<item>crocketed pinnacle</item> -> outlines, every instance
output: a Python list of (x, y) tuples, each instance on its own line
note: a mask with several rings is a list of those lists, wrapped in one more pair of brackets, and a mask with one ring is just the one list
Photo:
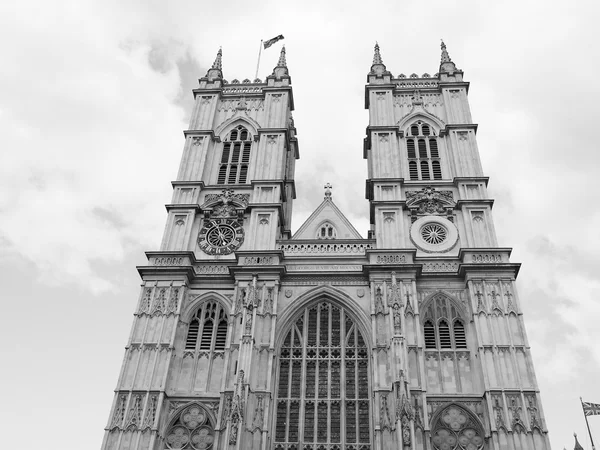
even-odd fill
[(222, 50), (220, 46), (216, 58), (212, 66), (212, 69), (221, 70), (222, 70)]
[(443, 63), (452, 62), (447, 51), (445, 43), (444, 43), (442, 39), (441, 44), (441, 63)]
[(579, 442), (578, 443), (577, 435), (578, 434), (574, 433), (575, 441), (575, 445), (574, 450), (583, 450), (583, 448)]
[(278, 67), (287, 67), (286, 58), (286, 54), (285, 45), (283, 45), (281, 50), (279, 60), (277, 66)]
[(374, 52), (373, 65), (377, 65), (379, 64), (383, 65), (383, 63), (380, 52), (380, 48), (377, 42), (376, 43), (374, 48)]

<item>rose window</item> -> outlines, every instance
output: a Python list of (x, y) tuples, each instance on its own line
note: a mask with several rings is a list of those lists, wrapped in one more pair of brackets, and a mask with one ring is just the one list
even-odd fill
[(435, 450), (482, 450), (484, 447), (483, 433), (478, 429), (480, 428), (473, 418), (464, 410), (457, 406), (449, 406), (438, 418), (434, 427), (435, 431), (432, 435), (432, 443)]
[(185, 409), (180, 415), (178, 419), (170, 428), (166, 435), (166, 448), (173, 449), (207, 450), (211, 448), (214, 440), (214, 432), (205, 412), (199, 405), (192, 405)]
[(422, 239), (429, 244), (434, 244), (432, 245), (440, 244), (446, 240), (448, 233), (447, 229), (441, 225), (437, 223), (430, 223), (423, 226), (420, 231)]

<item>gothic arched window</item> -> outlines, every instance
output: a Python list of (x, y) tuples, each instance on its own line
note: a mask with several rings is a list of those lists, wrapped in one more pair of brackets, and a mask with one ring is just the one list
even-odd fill
[(453, 303), (445, 295), (436, 295), (425, 309), (423, 327), (423, 331), (425, 343), (425, 349), (430, 350), (434, 350), (439, 349), (443, 350), (462, 349), (467, 349), (466, 333), (464, 323)]
[(215, 301), (210, 301), (202, 304), (190, 321), (185, 346), (185, 350), (191, 351), (220, 352), (224, 351), (226, 342), (228, 326), (227, 314), (221, 305)]
[(370, 432), (368, 358), (367, 346), (356, 324), (345, 311), (327, 302), (323, 302), (306, 308), (285, 337), (280, 356), (275, 425), (275, 449), (291, 448), (287, 444), (295, 444), (297, 449), (318, 448), (370, 448)]
[(432, 127), (422, 121), (418, 121), (410, 126), (410, 135), (407, 139), (407, 153), (409, 161), (409, 176), (411, 180), (442, 180), (442, 175), (440, 159), (437, 141)]
[(327, 222), (323, 224), (322, 224), (317, 231), (316, 239), (335, 239), (337, 236), (337, 232), (334, 226)]
[(205, 410), (200, 406), (196, 404), (192, 404), (179, 413), (177, 418), (169, 428), (165, 436), (165, 448), (172, 449), (211, 450), (214, 439), (214, 426)]
[(251, 139), (251, 135), (246, 128), (241, 125), (233, 129), (225, 139), (223, 146), (217, 182), (217, 184), (242, 184), (247, 182), (248, 168), (250, 157), (250, 151), (252, 143)]
[(457, 405), (449, 405), (439, 414), (434, 419), (431, 429), (432, 442), (434, 450), (483, 450), (485, 444), (483, 431), (478, 421), (466, 410)]

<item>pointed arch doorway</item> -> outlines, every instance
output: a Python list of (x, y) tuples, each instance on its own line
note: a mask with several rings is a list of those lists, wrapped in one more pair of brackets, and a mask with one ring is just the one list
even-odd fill
[(280, 352), (276, 391), (277, 398), (275, 406), (274, 440), (276, 449), (303, 450), (349, 450), (370, 448), (369, 379), (369, 353), (366, 343), (356, 323), (347, 311), (328, 301), (322, 300), (303, 309), (285, 336)]

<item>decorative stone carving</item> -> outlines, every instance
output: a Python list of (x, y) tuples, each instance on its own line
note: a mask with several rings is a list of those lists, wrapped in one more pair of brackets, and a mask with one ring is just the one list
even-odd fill
[(293, 291), (290, 289), (286, 289), (285, 292), (285, 296), (286, 298), (290, 298), (293, 294)]
[(195, 266), (196, 273), (204, 275), (215, 275), (228, 274), (229, 270), (227, 266), (223, 265), (205, 265), (201, 265)]
[(158, 395), (150, 395), (146, 408), (146, 411), (144, 419), (144, 423), (143, 428), (146, 429), (150, 429), (153, 427), (155, 419), (158, 402)]
[(233, 189), (223, 189), (221, 194), (210, 194), (206, 195), (205, 200), (205, 204), (202, 206), (207, 206), (219, 202), (225, 204), (234, 203), (243, 208), (247, 207), (250, 198), (250, 194), (239, 194), (234, 193)]
[(483, 300), (482, 285), (480, 284), (474, 284), (474, 288), (476, 299), (477, 297), (477, 312), (486, 312), (485, 306)]
[(253, 256), (251, 257), (245, 257), (244, 260), (244, 264), (247, 265), (272, 265), (274, 262), (274, 258), (271, 256)]
[(507, 395), (508, 404), (508, 408), (512, 416), (511, 425), (514, 430), (518, 425), (524, 429), (524, 425), (521, 416), (522, 408), (520, 404), (520, 400), (519, 395)]
[(256, 408), (254, 413), (254, 417), (252, 425), (252, 431), (258, 429), (262, 431), (264, 418), (263, 395), (257, 395), (257, 403)]
[(178, 305), (179, 293), (180, 289), (176, 287), (171, 289), (169, 301), (167, 309), (168, 314), (169, 313), (174, 313), (177, 311)]
[(238, 293), (234, 307), (234, 311), (233, 313), (234, 315), (242, 312), (242, 309), (246, 302), (245, 297), (246, 299), (246, 290), (243, 288), (239, 288)]
[(492, 312), (502, 313), (503, 312), (498, 302), (498, 297), (499, 299), (500, 295), (498, 292), (498, 285), (496, 284), (491, 284), (490, 286), (491, 290), (488, 296), (491, 297), (492, 301), (491, 302), (491, 306)]
[(357, 292), (357, 296), (360, 298), (364, 297), (365, 293), (365, 290), (361, 288), (360, 288), (355, 292)]
[(283, 251), (285, 255), (307, 254), (314, 255), (344, 255), (351, 254), (364, 255), (366, 251), (374, 248), (375, 247), (371, 244), (332, 243), (307, 244), (277, 244), (277, 249)]
[(383, 302), (383, 295), (381, 285), (376, 285), (375, 290), (375, 313), (378, 314), (384, 314), (385, 310)]
[(142, 418), (142, 398), (143, 398), (141, 394), (135, 394), (133, 397), (132, 404), (129, 409), (127, 420), (125, 427), (127, 429), (131, 429), (136, 430), (140, 427)]
[(401, 297), (400, 288), (396, 280), (395, 272), (392, 272), (392, 281), (389, 287), (390, 296), (389, 297), (388, 303), (391, 307), (393, 311), (393, 316), (394, 334), (401, 334), (401, 313), (402, 301)]
[(155, 300), (153, 309), (152, 313), (154, 314), (158, 314), (165, 313), (167, 305), (166, 304), (166, 299), (167, 289), (165, 288), (161, 288), (157, 297)]
[(244, 371), (240, 369), (238, 376), (234, 392), (229, 416), (230, 424), (229, 444), (234, 446), (237, 442), (239, 427), (243, 421), (244, 417), (244, 394), (243, 390), (244, 380)]
[(121, 394), (119, 397), (117, 405), (114, 411), (113, 418), (111, 422), (111, 428), (120, 428), (123, 423), (125, 415), (125, 411), (127, 399), (127, 395)]
[(407, 191), (406, 196), (407, 200), (406, 205), (410, 212), (412, 222), (416, 222), (418, 215), (445, 215), (451, 221), (453, 221), (452, 212), (456, 204), (453, 199), (452, 191), (447, 190), (439, 191), (432, 187), (426, 187), (419, 191)]
[(493, 395), (492, 398), (494, 415), (495, 419), (496, 427), (497, 429), (502, 428), (506, 428), (504, 416), (504, 412), (502, 403), (502, 399), (500, 395)]
[(506, 297), (507, 301), (507, 310), (508, 312), (513, 311), (511, 312), (516, 312), (515, 309), (512, 299), (513, 295), (511, 292), (510, 285), (509, 283), (505, 283), (504, 285), (503, 283), (504, 296)]
[(387, 429), (392, 432), (393, 428), (392, 423), (390, 418), (388, 406), (387, 401), (387, 394), (381, 394), (380, 420), (380, 426), (382, 430)]
[(456, 262), (424, 262), (422, 272), (454, 272), (458, 271), (459, 264)]
[(144, 292), (140, 307), (139, 313), (149, 313), (151, 308), (152, 297), (152, 293), (153, 289), (150, 287), (144, 288)]
[(266, 314), (272, 314), (273, 310), (273, 288), (268, 286), (267, 291), (267, 295), (264, 303), (263, 312)]
[(192, 143), (194, 146), (198, 146), (202, 144), (204, 139), (203, 137), (195, 136), (193, 137), (192, 138)]
[(525, 396), (527, 403), (527, 410), (528, 412), (530, 429), (532, 430), (536, 428), (541, 431), (542, 430), (539, 415), (539, 411), (537, 407), (537, 403), (536, 398), (534, 394), (526, 394)]

